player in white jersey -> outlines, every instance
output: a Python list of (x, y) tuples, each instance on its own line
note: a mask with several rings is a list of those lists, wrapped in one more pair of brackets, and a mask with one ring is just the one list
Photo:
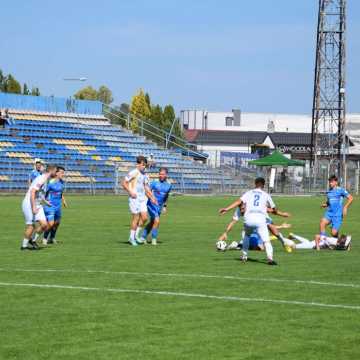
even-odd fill
[[(36, 239), (42, 232), (47, 230), (47, 223), (42, 204), (45, 200), (46, 185), (49, 179), (55, 177), (57, 167), (53, 165), (48, 165), (45, 173), (35, 178), (29, 188), (22, 203), (22, 209), (24, 216), (26, 225), (23, 242), (22, 243), (21, 250), (32, 250), (37, 249)], [(36, 230), (33, 239), (34, 228), (36, 221), (41, 225)]]
[[(286, 246), (287, 246), (293, 249), (311, 249), (318, 250), (322, 249), (339, 250), (351, 250), (351, 235), (342, 235), (338, 238), (336, 237), (320, 236), (320, 234), (315, 235), (314, 240), (311, 241), (305, 238), (295, 234), (291, 233), (289, 235), (289, 239), (286, 239)], [(296, 243), (292, 240), (296, 240), (299, 242)]]
[(265, 180), (260, 177), (255, 180), (255, 189), (249, 191), (242, 195), (242, 197), (227, 207), (219, 210), (220, 214), (225, 214), (226, 212), (244, 204), (245, 205), (244, 222), (245, 237), (244, 239), (242, 252), (243, 254), (241, 259), (245, 262), (247, 258), (249, 246), (249, 237), (255, 230), (264, 244), (264, 245), (267, 256), (267, 261), (269, 265), (278, 265), (273, 259), (273, 249), (271, 244), (266, 220), (267, 218), (268, 208), (272, 209), (273, 214), (277, 214), (277, 209), (270, 195), (264, 191)]
[(129, 208), (132, 216), (131, 221), (129, 243), (134, 246), (137, 246), (142, 241), (139, 241), (143, 226), (147, 220), (147, 203), (148, 197), (155, 205), (157, 202), (153, 195), (149, 186), (149, 181), (147, 175), (145, 174), (145, 170), (147, 163), (147, 159), (143, 156), (138, 156), (137, 161), (136, 168), (128, 173), (122, 183), (123, 188), (129, 193)]

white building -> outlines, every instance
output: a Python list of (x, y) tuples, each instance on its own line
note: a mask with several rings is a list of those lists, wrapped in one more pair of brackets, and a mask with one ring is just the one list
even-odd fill
[[(310, 115), (302, 114), (253, 113), (248, 113), (235, 110), (228, 112), (215, 112), (204, 110), (182, 110), (180, 116), (180, 120), (189, 142), (196, 144), (198, 150), (207, 153), (209, 157), (209, 163), (214, 166), (220, 166), (223, 156), (234, 156), (238, 157), (250, 153), (253, 145), (267, 145), (269, 149), (278, 148), (285, 153), (289, 153), (296, 157), (306, 159), (310, 154), (312, 119)], [(347, 133), (352, 143), (350, 154), (360, 154), (360, 114), (347, 114)]]

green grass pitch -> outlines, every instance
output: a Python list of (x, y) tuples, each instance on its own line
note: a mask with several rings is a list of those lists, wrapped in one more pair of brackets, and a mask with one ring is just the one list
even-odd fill
[[(1, 260), (0, 269), (0, 359), (77, 359), (307, 359), (360, 359), (360, 234), (359, 223), (360, 203), (356, 198), (342, 230), (353, 235), (353, 247), (351, 252), (331, 251), (297, 251), (290, 254), (284, 252), (279, 245), (275, 244), (275, 258), (280, 264), (275, 268), (262, 263), (265, 253), (251, 252), (250, 257), (255, 260), (242, 265), (237, 251), (215, 252), (215, 240), (231, 217), (231, 213), (219, 218), (216, 210), (230, 202), (232, 198), (172, 197), (169, 202), (169, 211), (162, 219), (158, 247), (144, 246), (133, 248), (127, 245), (129, 219), (126, 198), (111, 196), (85, 197), (68, 197), (70, 208), (64, 211), (63, 223), (57, 237), (61, 243), (37, 252), (23, 252), (19, 250), (23, 227), (20, 197), (1, 197), (0, 202)], [(319, 206), (323, 198), (274, 198), (280, 208), (292, 213), (293, 231), (311, 238), (316, 231), (322, 211)], [(238, 239), (241, 228), (240, 224), (231, 234), (230, 240)], [(324, 307), (317, 304), (337, 305), (339, 307)]]

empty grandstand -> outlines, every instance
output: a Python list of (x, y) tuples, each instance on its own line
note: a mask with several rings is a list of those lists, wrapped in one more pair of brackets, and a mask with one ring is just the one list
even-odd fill
[(36, 159), (40, 159), (47, 163), (55, 163), (64, 166), (67, 170), (67, 191), (90, 192), (120, 192), (119, 181), (133, 164), (137, 155), (153, 156), (155, 163), (150, 172), (150, 177), (156, 176), (158, 167), (165, 166), (169, 168), (170, 179), (176, 192), (209, 192), (227, 183), (231, 184), (231, 178), (209, 168), (205, 165), (183, 156), (179, 152), (163, 149), (154, 143), (119, 126), (113, 125), (102, 113), (102, 103), (94, 101), (73, 100), (50, 97), (39, 97), (4, 94), (0, 94), (0, 106), (2, 115), (2, 125), (0, 129), (0, 190), (4, 192), (22, 191), (26, 190), (28, 177)]

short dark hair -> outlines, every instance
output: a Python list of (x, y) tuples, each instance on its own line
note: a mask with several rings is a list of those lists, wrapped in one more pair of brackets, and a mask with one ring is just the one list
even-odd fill
[(57, 166), (57, 172), (63, 170), (61, 171), (65, 171), (65, 168), (62, 166)]
[(46, 172), (48, 172), (52, 170), (57, 169), (57, 166), (52, 164), (48, 164), (46, 168)]
[(262, 177), (257, 177), (255, 180), (255, 184), (256, 186), (261, 185), (264, 187), (265, 185), (265, 179)]
[(137, 164), (145, 163), (143, 164), (147, 165), (147, 158), (145, 156), (139, 155), (141, 156), (137, 156), (136, 161)]
[(328, 180), (331, 181), (338, 181), (338, 179), (336, 175), (331, 175), (333, 176), (330, 176)]
[(167, 175), (168, 173), (168, 168), (166, 167), (161, 167), (159, 170), (159, 174), (161, 171), (165, 171)]
[(35, 164), (43, 164), (43, 162), (39, 160), (40, 161), (36, 161)]

